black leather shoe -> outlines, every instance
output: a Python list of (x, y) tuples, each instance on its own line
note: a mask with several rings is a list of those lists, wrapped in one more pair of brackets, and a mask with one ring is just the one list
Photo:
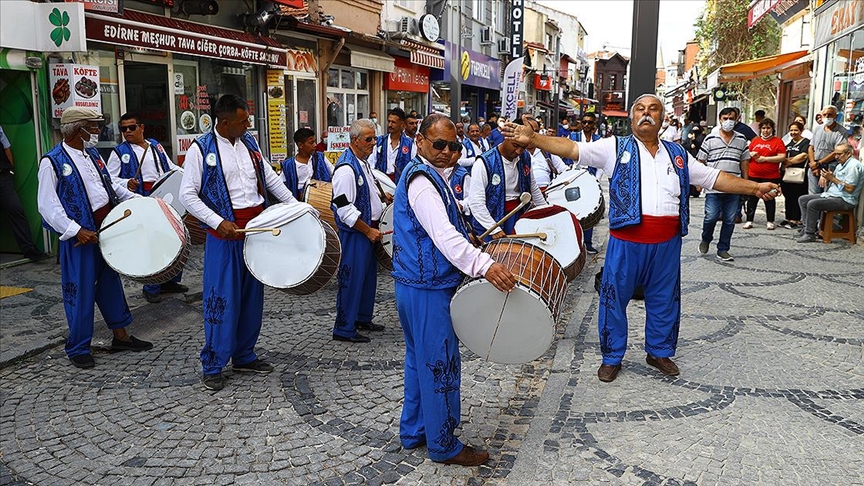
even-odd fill
[(605, 382), (611, 382), (615, 380), (618, 374), (621, 369), (621, 364), (615, 365), (602, 364), (598, 370), (597, 374), (600, 381)]
[(358, 333), (352, 337), (346, 337), (339, 335), (333, 334), (333, 340), (338, 341), (356, 343), (367, 343), (372, 340), (368, 337)]
[(142, 291), (143, 294), (148, 303), (157, 303), (161, 302), (161, 298), (160, 294), (153, 293), (145, 291)]
[(354, 324), (356, 328), (369, 331), (378, 332), (385, 330), (385, 326), (377, 324), (371, 322), (367, 323), (362, 323), (358, 322)]
[(204, 375), (202, 378), (202, 382), (205, 387), (210, 390), (217, 391), (223, 389), (226, 381), (221, 372), (216, 374), (208, 375)]
[(129, 341), (124, 341), (113, 337), (111, 348), (115, 351), (144, 351), (152, 349), (153, 345), (152, 343), (138, 339), (133, 336), (129, 336)]
[(37, 251), (25, 253), (24, 257), (32, 261), (40, 261), (51, 257), (48, 254), (37, 250)]
[(185, 293), (190, 289), (186, 286), (176, 282), (171, 281), (161, 284), (160, 289), (162, 293)]
[(74, 356), (69, 358), (73, 365), (78, 368), (85, 369), (93, 368), (95, 365), (95, 361), (90, 353), (86, 353), (88, 354), (83, 354)]
[(259, 359), (257, 359), (249, 363), (242, 365), (233, 365), (234, 371), (241, 372), (270, 373), (274, 370), (273, 366)]

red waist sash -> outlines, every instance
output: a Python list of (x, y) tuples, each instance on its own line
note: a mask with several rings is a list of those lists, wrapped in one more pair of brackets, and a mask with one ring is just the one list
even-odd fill
[[(238, 209), (237, 208), (233, 209), (235, 219), (234, 223), (241, 229), (245, 228), (249, 221), (264, 211), (263, 205), (253, 207)], [(216, 230), (211, 228), (207, 230), (209, 234), (217, 238), (227, 240), (240, 240), (244, 238), (242, 234), (235, 238), (224, 238), (220, 236)]]
[(626, 226), (622, 228), (614, 229), (610, 229), (610, 235), (622, 240), (638, 243), (662, 243), (667, 241), (680, 234), (680, 221), (678, 216), (662, 216), (642, 215), (642, 220), (641, 224)]

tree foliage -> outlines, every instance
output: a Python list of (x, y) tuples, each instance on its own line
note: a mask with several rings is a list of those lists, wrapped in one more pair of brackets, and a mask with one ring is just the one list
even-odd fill
[[(760, 21), (749, 30), (747, 26), (749, 0), (706, 0), (704, 15), (698, 20), (696, 26), (696, 38), (699, 43), (700, 51), (698, 61), (701, 72), (710, 73), (723, 65), (776, 54), (780, 52), (781, 29), (773, 19), (767, 16)], [(770, 75), (742, 82), (731, 83), (727, 85), (729, 91), (739, 93), (747, 108), (751, 110), (763, 108), (770, 113), (776, 104), (776, 76)]]

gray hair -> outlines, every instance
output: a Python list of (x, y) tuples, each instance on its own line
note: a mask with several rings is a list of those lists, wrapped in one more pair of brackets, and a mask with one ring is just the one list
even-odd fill
[(83, 129), (88, 125), (89, 121), (77, 121), (60, 125), (60, 131), (64, 139), (68, 138), (79, 131)]
[(849, 154), (854, 153), (854, 149), (853, 148), (849, 143), (845, 141), (842, 141), (835, 145), (835, 149), (839, 149), (845, 154)]
[(349, 129), (349, 133), (350, 139), (354, 139), (359, 138), (362, 131), (365, 128), (371, 129), (374, 133), (376, 129), (375, 124), (369, 119), (364, 118), (362, 119), (358, 119), (351, 123)]
[(419, 133), (425, 137), (429, 129), (436, 124), (445, 120), (450, 123), (445, 123), (445, 125), (453, 126), (455, 131), (455, 126), (452, 122), (447, 116), (440, 113), (432, 113), (424, 118), (420, 125), (419, 130), (418, 128)]
[(653, 98), (657, 100), (660, 104), (661, 108), (661, 116), (660, 114), (661, 122), (665, 117), (665, 108), (664, 101), (660, 97), (655, 94), (651, 93), (648, 93), (641, 95), (635, 99), (631, 106), (629, 115), (632, 120), (635, 111), (635, 107), (642, 99), (647, 98)]
[(838, 110), (836, 106), (832, 105), (828, 105), (823, 108), (823, 111), (829, 111), (835, 114), (835, 116), (838, 112)]

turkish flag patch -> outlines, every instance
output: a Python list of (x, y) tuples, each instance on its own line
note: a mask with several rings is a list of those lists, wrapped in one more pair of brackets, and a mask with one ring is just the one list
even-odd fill
[(409, 150), (408, 146), (403, 146), (402, 149), (402, 153), (404, 154), (408, 154)]
[(523, 167), (523, 172), (525, 176), (528, 176), (530, 172), (530, 169), (527, 165)]
[(675, 157), (674, 161), (675, 165), (678, 169), (683, 169), (684, 167), (684, 163), (683, 159), (680, 155)]
[(458, 194), (461, 194), (462, 192), (462, 186), (459, 184), (458, 184), (454, 186), (454, 192)]

